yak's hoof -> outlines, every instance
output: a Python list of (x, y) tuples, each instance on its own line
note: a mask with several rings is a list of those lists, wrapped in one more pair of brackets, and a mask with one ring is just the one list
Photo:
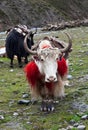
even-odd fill
[(29, 63), (27, 62), (29, 61), (25, 61), (25, 64)]
[(21, 64), (20, 63), (19, 68), (22, 68), (24, 66)]
[(13, 68), (13, 65), (11, 63), (10, 68)]
[(41, 109), (40, 107), (41, 111), (48, 111), (48, 112), (56, 110), (55, 109), (52, 101), (43, 101), (41, 105)]

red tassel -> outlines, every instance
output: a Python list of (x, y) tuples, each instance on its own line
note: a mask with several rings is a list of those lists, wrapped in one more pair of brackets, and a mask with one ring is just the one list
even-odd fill
[(35, 85), (38, 79), (39, 80), (40, 79), (40, 75), (41, 75), (37, 66), (35, 63), (36, 62), (31, 61), (33, 62), (28, 63), (25, 67), (24, 70), (26, 74), (26, 78), (27, 77), (29, 84), (30, 82), (32, 86), (36, 86)]
[(67, 61), (63, 58), (62, 57), (61, 61), (56, 62), (58, 63), (58, 73), (62, 76), (63, 76), (67, 73), (68, 69), (66, 62)]

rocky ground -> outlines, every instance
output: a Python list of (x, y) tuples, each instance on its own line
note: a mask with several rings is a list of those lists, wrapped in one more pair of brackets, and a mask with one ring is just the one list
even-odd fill
[[(67, 37), (65, 36), (64, 32), (68, 32), (71, 35), (73, 43), (73, 50), (69, 57), (69, 72), (67, 86), (66, 84), (65, 89), (66, 97), (65, 98), (61, 100), (56, 99), (55, 107), (55, 111), (53, 112), (41, 112), (40, 110), (40, 106), (41, 100), (39, 100), (35, 103), (32, 103), (31, 101), (29, 87), (25, 78), (23, 70), (18, 68), (18, 65), (16, 59), (14, 62), (14, 67), (13, 69), (9, 68), (9, 59), (5, 58), (0, 58), (0, 130), (52, 130), (87, 130), (88, 128), (88, 48), (88, 27), (78, 27), (76, 28), (70, 28), (72, 29), (67, 28), (64, 30), (55, 31), (51, 31), (47, 32), (48, 31), (42, 32), (42, 31), (35, 35), (35, 42), (39, 41), (42, 37), (50, 35), (54, 36), (58, 36), (59, 38), (64, 40), (67, 41)], [(5, 34), (2, 33), (0, 36), (0, 45), (3, 45), (5, 41)]]

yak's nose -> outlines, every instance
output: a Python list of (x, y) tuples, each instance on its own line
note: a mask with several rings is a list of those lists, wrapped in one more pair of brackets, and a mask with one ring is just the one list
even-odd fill
[(53, 82), (57, 81), (57, 78), (53, 76), (51, 76), (47, 78), (48, 83), (49, 82)]

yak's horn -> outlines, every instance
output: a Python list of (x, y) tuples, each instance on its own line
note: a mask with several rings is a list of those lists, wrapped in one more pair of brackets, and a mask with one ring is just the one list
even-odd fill
[(63, 49), (60, 49), (62, 53), (68, 52), (71, 48), (72, 46), (72, 40), (69, 34), (68, 33), (64, 33), (67, 35), (68, 39), (69, 39), (68, 46)]
[(27, 41), (27, 37), (28, 39), (29, 34), (27, 34), (24, 39), (24, 47), (26, 51), (30, 54), (34, 54), (33, 55), (37, 54), (37, 51), (34, 51), (28, 48)]

